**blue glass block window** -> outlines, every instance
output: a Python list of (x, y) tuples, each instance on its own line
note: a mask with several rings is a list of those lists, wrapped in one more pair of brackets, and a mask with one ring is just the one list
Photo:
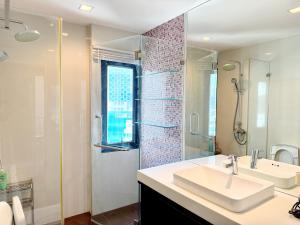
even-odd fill
[(217, 97), (217, 73), (216, 71), (210, 75), (210, 81), (209, 100), (209, 117), (208, 132), (209, 136), (216, 136), (216, 115)]
[(137, 138), (137, 125), (135, 124), (137, 116), (137, 104), (135, 100), (137, 97), (137, 66), (132, 64), (119, 63), (110, 61), (101, 61), (102, 67), (102, 109), (103, 115), (102, 134), (102, 143), (106, 145), (132, 145), (136, 146), (138, 141)]

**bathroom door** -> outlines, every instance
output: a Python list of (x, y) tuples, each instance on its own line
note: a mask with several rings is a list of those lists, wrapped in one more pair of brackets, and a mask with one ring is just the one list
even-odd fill
[(270, 69), (270, 63), (265, 61), (255, 59), (251, 59), (250, 62), (249, 88), (248, 119), (248, 138), (247, 151), (249, 155), (253, 149), (260, 149), (260, 157), (266, 158), (267, 154), (268, 124), (268, 101), (269, 91)]
[(189, 47), (187, 53), (187, 70), (185, 84), (185, 159), (189, 159), (203, 157), (211, 155), (214, 155), (215, 151), (216, 117), (216, 107), (217, 75), (217, 70), (214, 69), (217, 59), (216, 53), (205, 50)]
[[(136, 177), (137, 171), (139, 168), (139, 155), (138, 136), (135, 123), (137, 106), (137, 79), (139, 68), (139, 61), (135, 59), (134, 51), (120, 51), (116, 46), (122, 46), (125, 48), (126, 39), (114, 41), (113, 46), (94, 48), (93, 51), (92, 74), (91, 91), (91, 124), (92, 134), (91, 147), (92, 151), (91, 155), (92, 163), (92, 220), (98, 224), (110, 224), (117, 220), (124, 224), (131, 224), (138, 216), (139, 189)], [(129, 39), (138, 43), (139, 36), (136, 36)]]

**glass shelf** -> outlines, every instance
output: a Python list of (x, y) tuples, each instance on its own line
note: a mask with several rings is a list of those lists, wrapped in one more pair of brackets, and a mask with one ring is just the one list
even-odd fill
[(174, 75), (179, 74), (180, 70), (170, 70), (168, 71), (154, 72), (143, 74), (145, 75), (137, 76), (137, 78), (139, 78), (153, 76), (157, 76), (170, 75)]
[(24, 209), (30, 208), (31, 212), (31, 219), (32, 223), (29, 224), (35, 224), (33, 223), (34, 219), (34, 200), (33, 185), (33, 181), (34, 180), (30, 179), (29, 180), (17, 182), (15, 183), (9, 183), (6, 190), (1, 190), (0, 193), (0, 201), (5, 201), (12, 206), (13, 199), (12, 201), (13, 196), (18, 196)]
[(182, 101), (182, 99), (178, 98), (145, 98), (141, 99), (134, 99), (137, 101), (145, 100), (150, 101)]
[(19, 192), (23, 191), (30, 190), (33, 188), (32, 180), (30, 180), (32, 179), (20, 182), (8, 184), (7, 189), (3, 190), (0, 190), (0, 194), (5, 193)]
[(150, 122), (143, 122), (139, 121), (141, 122), (136, 122), (134, 123), (148, 126), (163, 128), (167, 129), (179, 127), (179, 125), (173, 124), (161, 124)]

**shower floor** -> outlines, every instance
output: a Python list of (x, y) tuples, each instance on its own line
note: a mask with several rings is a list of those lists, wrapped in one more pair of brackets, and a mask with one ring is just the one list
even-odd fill
[(109, 225), (135, 225), (139, 224), (136, 222), (138, 219), (139, 204), (138, 203), (130, 205), (120, 208), (110, 211), (93, 216), (92, 217), (92, 221), (96, 223), (94, 224)]
[[(137, 225), (139, 224), (135, 221), (138, 221), (138, 217), (139, 205), (138, 203), (130, 205), (120, 208), (100, 214), (91, 217), (90, 213), (86, 213), (67, 218), (65, 220), (65, 225)], [(56, 223), (46, 224), (48, 225), (60, 225), (59, 221)]]
[(71, 217), (65, 219), (65, 225), (96, 225), (95, 223), (91, 222), (91, 217), (90, 213), (83, 213), (85, 214), (78, 215)]

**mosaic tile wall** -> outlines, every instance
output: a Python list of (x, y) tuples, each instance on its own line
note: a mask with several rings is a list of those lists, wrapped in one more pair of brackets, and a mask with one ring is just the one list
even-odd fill
[(142, 78), (141, 107), (141, 119), (142, 123), (141, 128), (140, 146), (141, 156), (141, 167), (146, 168), (178, 161), (182, 159), (182, 148), (183, 144), (182, 140), (183, 132), (182, 126), (183, 110), (183, 67), (180, 62), (184, 59), (184, 16), (182, 15), (145, 33), (143, 39), (143, 47), (144, 56), (142, 60), (142, 66), (143, 74)]

